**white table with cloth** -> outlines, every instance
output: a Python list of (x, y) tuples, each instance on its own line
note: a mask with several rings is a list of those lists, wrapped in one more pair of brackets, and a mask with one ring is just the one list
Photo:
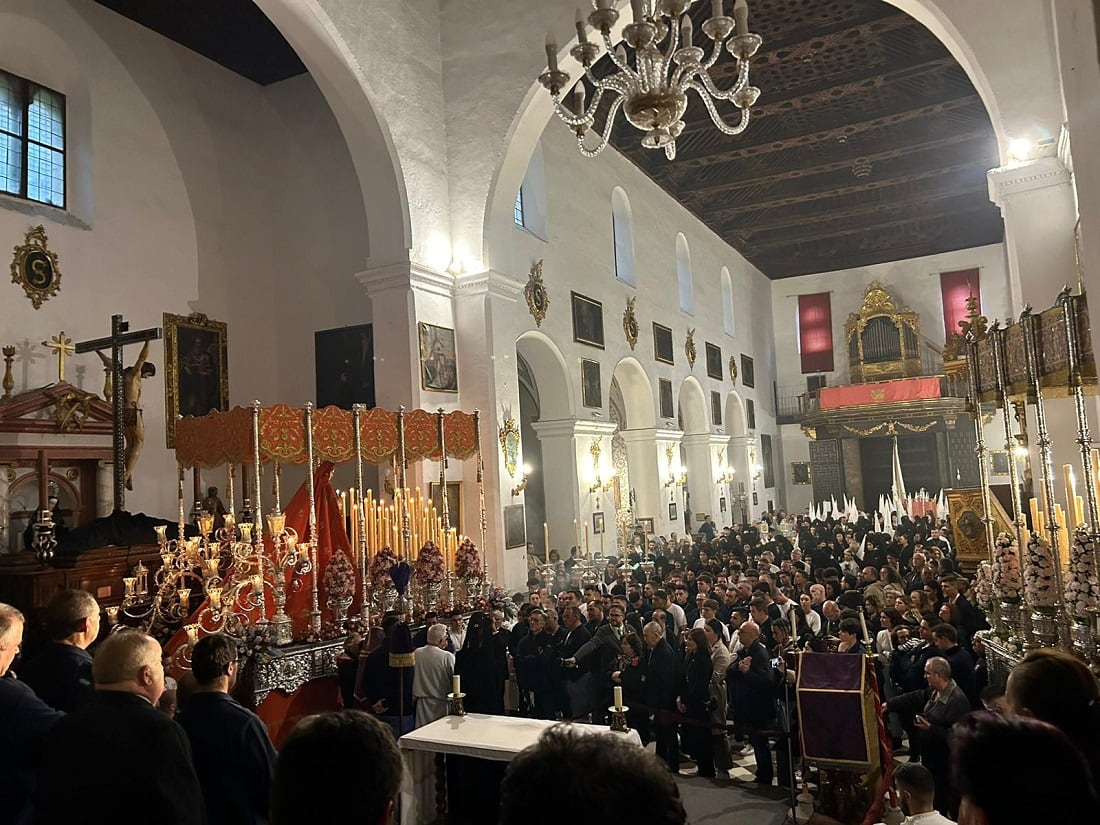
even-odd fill
[[(468, 714), (464, 716), (447, 716), (404, 735), (398, 740), (405, 762), (406, 769), (401, 792), (401, 825), (420, 825), (434, 821), (437, 816), (437, 754), (450, 754), (508, 763), (525, 748), (536, 743), (543, 732), (557, 723), (550, 721), (480, 714)], [(641, 747), (641, 738), (635, 729), (624, 733), (611, 732), (605, 725), (573, 724), (574, 729), (587, 734), (609, 736), (626, 745)]]

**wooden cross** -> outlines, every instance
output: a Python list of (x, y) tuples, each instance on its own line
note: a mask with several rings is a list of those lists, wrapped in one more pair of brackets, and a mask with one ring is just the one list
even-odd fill
[(112, 353), (113, 423), (113, 458), (114, 510), (124, 511), (125, 501), (125, 462), (124, 412), (125, 396), (123, 382), (122, 347), (127, 344), (149, 341), (162, 338), (162, 330), (158, 328), (129, 332), (129, 322), (124, 321), (122, 315), (112, 315), (111, 335), (103, 338), (82, 342), (75, 345), (75, 352), (79, 354), (110, 348)]
[(64, 331), (61, 332), (48, 341), (43, 341), (41, 345), (54, 350), (58, 359), (58, 381), (62, 383), (65, 379), (65, 361), (66, 357), (76, 354), (76, 350), (71, 340), (66, 337)]

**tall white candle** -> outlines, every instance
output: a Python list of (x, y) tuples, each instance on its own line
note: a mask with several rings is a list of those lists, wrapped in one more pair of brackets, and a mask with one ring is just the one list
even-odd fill
[(614, 686), (614, 705), (616, 709), (623, 708), (622, 693), (622, 686)]
[(452, 693), (456, 696), (461, 693), (460, 675), (455, 674), (452, 679)]

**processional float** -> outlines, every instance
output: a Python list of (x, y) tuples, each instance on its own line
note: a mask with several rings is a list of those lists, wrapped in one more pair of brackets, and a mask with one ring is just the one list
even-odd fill
[[(182, 419), (177, 423), (178, 503), (177, 537), (169, 539), (166, 526), (157, 527), (161, 564), (150, 581), (150, 571), (140, 565), (124, 581), (122, 617), (149, 630), (172, 630), (181, 625), (187, 637), (180, 663), (186, 665), (186, 653), (203, 634), (222, 631), (241, 637), (259, 636), (278, 646), (294, 641), (286, 604), (288, 587), (300, 587), (309, 579), (311, 606), (306, 642), (342, 634), (349, 625), (364, 628), (390, 609), (406, 614), (439, 607), (441, 591), (446, 595), (442, 607), (471, 606), (488, 597), (492, 587), (483, 553), (487, 525), (478, 411), (386, 410), (355, 405), (352, 409), (276, 406), (264, 407), (257, 401), (249, 407)], [(445, 492), (438, 513), (433, 502), (405, 483), (410, 461), (438, 461), (440, 490), (446, 491), (448, 459), (475, 460), (480, 512), (480, 545), (457, 533)], [(325, 570), (319, 570), (320, 542), (314, 470), (322, 460), (337, 465), (355, 461), (355, 487), (339, 499), (340, 513), (349, 537), (352, 559), (336, 549)], [(197, 536), (186, 537), (184, 490), (185, 470), (225, 468), (228, 503), (224, 526), (215, 529), (215, 514), (200, 512)], [(308, 512), (303, 535), (288, 526), (279, 491), (283, 464), (307, 465)], [(392, 465), (392, 485), (386, 480), (391, 504), (363, 484), (363, 462)], [(238, 466), (244, 483), (242, 519), (235, 518), (235, 483)], [(270, 510), (264, 515), (263, 475), (265, 464), (270, 466), (271, 489)], [(326, 628), (322, 626), (321, 585), (331, 616)], [(347, 622), (348, 610), (357, 600), (359, 616)], [(206, 599), (192, 614), (192, 593)], [(413, 581), (420, 598), (408, 598)], [(120, 621), (115, 608), (110, 621)]]

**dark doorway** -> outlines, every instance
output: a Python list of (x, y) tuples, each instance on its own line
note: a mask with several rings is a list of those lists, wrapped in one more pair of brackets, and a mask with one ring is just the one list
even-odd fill
[[(937, 440), (934, 433), (898, 436), (898, 450), (904, 482), (909, 495), (923, 488), (933, 496), (941, 488), (940, 459), (937, 448)], [(893, 438), (860, 438), (861, 466), (865, 499), (862, 505), (866, 510), (873, 510), (877, 507), (879, 495), (892, 495)]]

